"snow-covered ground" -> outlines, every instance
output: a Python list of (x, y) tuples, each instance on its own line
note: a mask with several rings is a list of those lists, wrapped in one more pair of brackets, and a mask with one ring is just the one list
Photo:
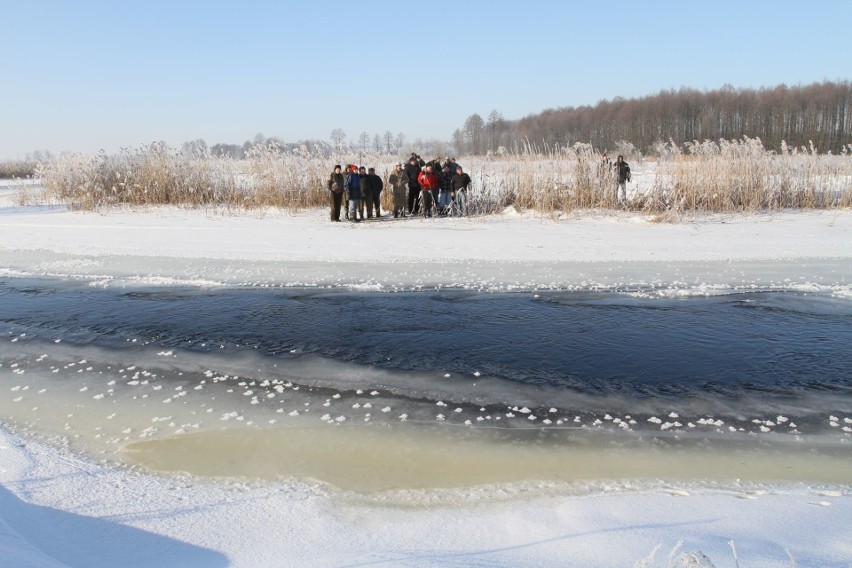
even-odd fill
[[(567, 484), (527, 482), (448, 490), (348, 491), (308, 481), (215, 480), (163, 475), (91, 461), (70, 449), (24, 437), (12, 425), (0, 428), (0, 567), (104, 566), (669, 566), (704, 555), (716, 566), (852, 566), (852, 487), (792, 483), (620, 480)], [(338, 286), (382, 290), (445, 286), (492, 290), (538, 289), (617, 289), (639, 294), (703, 294), (736, 288), (816, 290), (852, 299), (852, 211), (791, 212), (694, 218), (675, 224), (659, 224), (632, 213), (590, 212), (557, 220), (514, 211), (487, 218), (384, 221), (357, 224), (328, 222), (325, 210), (297, 214), (173, 209), (79, 213), (60, 207), (14, 205), (15, 188), (0, 186), (0, 277), (77, 278), (99, 286), (188, 284), (206, 286)]]

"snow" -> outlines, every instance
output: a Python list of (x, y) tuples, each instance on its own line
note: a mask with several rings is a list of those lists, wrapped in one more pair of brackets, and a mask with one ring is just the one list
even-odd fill
[(0, 190), (0, 277), (36, 276), (85, 279), (95, 286), (124, 285), (265, 286), (343, 286), (358, 290), (389, 290), (449, 287), (491, 290), (560, 289), (617, 289), (673, 295), (704, 294), (735, 288), (825, 290), (848, 298), (852, 263), (852, 211), (806, 211), (701, 217), (677, 223), (653, 223), (649, 217), (627, 212), (588, 212), (559, 219), (524, 212), (467, 219), (417, 219), (330, 223), (324, 210), (310, 210), (293, 214), (277, 211), (235, 212), (170, 208), (82, 213), (59, 207), (14, 207), (11, 189)]
[[(705, 556), (716, 566), (802, 566), (849, 566), (852, 561), (852, 488), (804, 483), (676, 481), (657, 479), (561, 483), (531, 481), (459, 488), (358, 492), (303, 479), (271, 481), (157, 475), (138, 468), (98, 463), (65, 447), (23, 436), (7, 425), (0, 427), (0, 567), (231, 566), (669, 566), (679, 558)], [(0, 277), (44, 277), (77, 279), (95, 286), (152, 285), (236, 286), (343, 286), (355, 289), (388, 290), (443, 286), (493, 290), (553, 288), (618, 289), (638, 294), (708, 294), (733, 288), (770, 288), (828, 292), (842, 298), (852, 298), (852, 211), (796, 211), (743, 216), (705, 216), (662, 225), (630, 212), (587, 212), (558, 219), (513, 210), (488, 218), (385, 221), (357, 224), (328, 222), (326, 212), (231, 212), (171, 208), (80, 213), (58, 206), (17, 206), (14, 199), (16, 187), (0, 186)]]

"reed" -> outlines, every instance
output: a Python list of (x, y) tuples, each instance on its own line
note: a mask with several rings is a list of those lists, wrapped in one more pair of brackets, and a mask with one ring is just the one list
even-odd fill
[(0, 162), (0, 179), (24, 179), (33, 177), (37, 166), (39, 162), (32, 160), (9, 160)]
[[(67, 155), (38, 165), (35, 172), (43, 187), (43, 199), (89, 210), (119, 206), (151, 206), (166, 205), (252, 209), (272, 207), (293, 211), (328, 206), (326, 182), (334, 163), (372, 166), (386, 180), (397, 158), (381, 154), (341, 154), (329, 157), (310, 147), (287, 149), (272, 143), (254, 146), (243, 160), (207, 154), (189, 156), (158, 144), (123, 150), (117, 154)], [(779, 152), (767, 151), (759, 139), (747, 139), (695, 142), (681, 146), (671, 143), (659, 146), (660, 158), (643, 160), (626, 141), (621, 145), (632, 153), (626, 156), (633, 171), (633, 181), (628, 184), (629, 210), (656, 215), (658, 220), (675, 220), (689, 212), (750, 212), (785, 209), (852, 207), (852, 145), (844, 147), (840, 155), (818, 153), (814, 147), (784, 148)], [(563, 147), (542, 145), (526, 142), (487, 156), (467, 157), (458, 160), (474, 181), (468, 195), (471, 214), (497, 214), (509, 207), (555, 216), (577, 210), (616, 209), (614, 168), (589, 144), (580, 143)], [(391, 191), (384, 191), (383, 209), (391, 209)]]

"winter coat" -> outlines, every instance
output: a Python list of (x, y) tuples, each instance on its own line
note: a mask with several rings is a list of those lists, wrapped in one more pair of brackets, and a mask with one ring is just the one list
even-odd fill
[(418, 179), (421, 172), (420, 166), (409, 162), (404, 169), (405, 174), (408, 180), (409, 188), (412, 189), (418, 189), (419, 184)]
[(451, 187), (453, 192), (461, 191), (467, 189), (471, 182), (471, 177), (466, 173), (464, 172), (460, 174), (456, 173), (452, 178), (452, 183)]
[(429, 162), (425, 165), (433, 167), (432, 168), (432, 172), (438, 175), (441, 173), (442, 169), (442, 165), (440, 161), (441, 160), (433, 160)]
[(398, 173), (395, 168), (388, 177), (388, 182), (393, 189), (405, 188), (408, 182), (408, 179), (406, 175), (404, 170), (400, 170)]
[(327, 184), (327, 188), (328, 190), (338, 194), (343, 192), (345, 185), (345, 181), (344, 177), (342, 173), (332, 173)]
[(358, 173), (352, 172), (346, 175), (345, 188), (348, 200), (360, 200), (361, 196), (360, 177)]
[(631, 177), (630, 167), (626, 162), (622, 161), (623, 162), (617, 162), (615, 163), (617, 178), (618, 183), (622, 183), (629, 182)]
[(448, 192), (452, 191), (452, 184), (453, 174), (449, 172), (442, 172), (440, 176), (440, 190), (443, 192)]
[(418, 183), (423, 190), (430, 190), (437, 189), (439, 185), (439, 180), (437, 176), (433, 173), (424, 171), (419, 174)]
[(373, 195), (378, 195), (383, 189), (384, 184), (381, 177), (376, 174), (367, 174), (367, 182)]

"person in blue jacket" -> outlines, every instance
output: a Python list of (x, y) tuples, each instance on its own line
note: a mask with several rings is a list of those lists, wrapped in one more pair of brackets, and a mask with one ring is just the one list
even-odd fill
[(362, 196), (360, 184), (361, 178), (358, 171), (357, 170), (348, 172), (346, 178), (344, 188), (348, 198), (349, 206), (349, 219), (355, 222), (359, 222), (358, 215), (358, 206)]

